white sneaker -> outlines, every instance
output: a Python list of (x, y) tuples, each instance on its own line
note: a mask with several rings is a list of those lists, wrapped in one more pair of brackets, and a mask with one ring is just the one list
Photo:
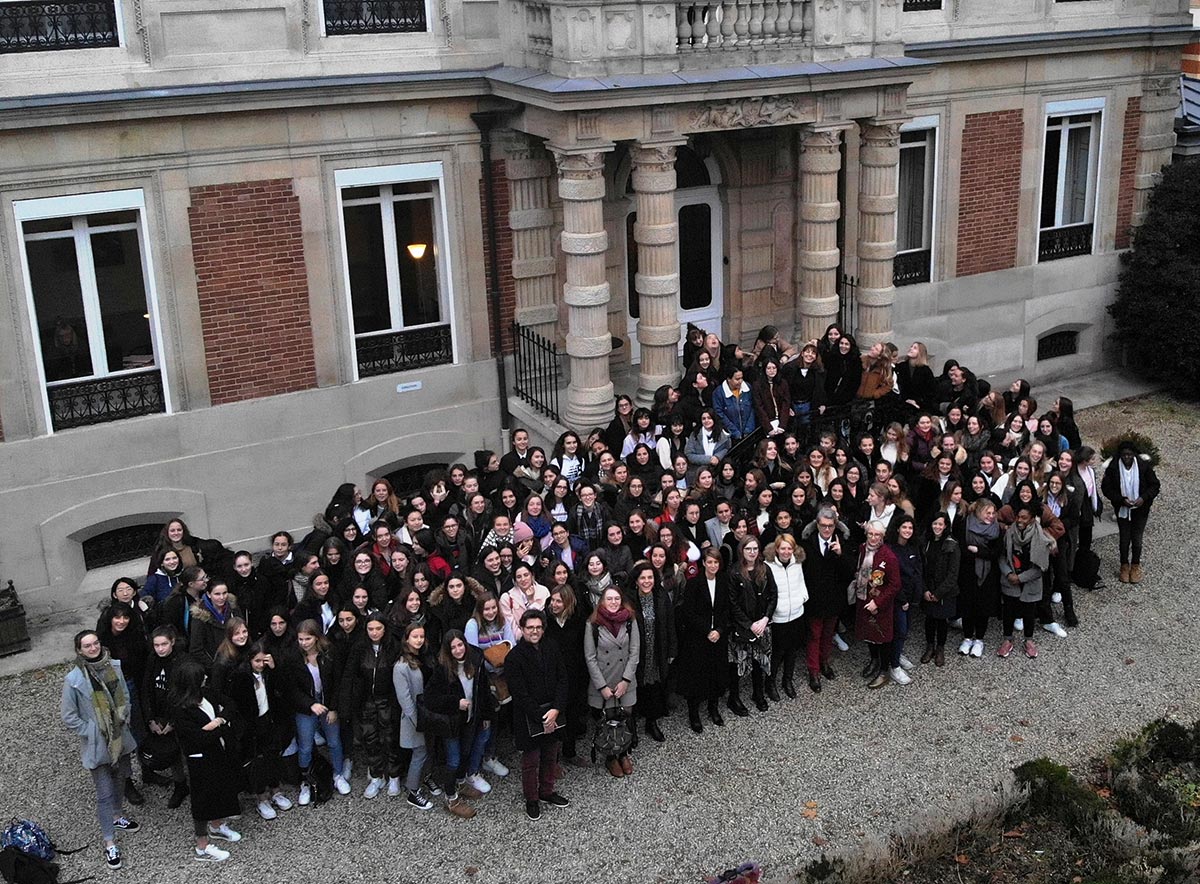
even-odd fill
[(487, 782), (480, 774), (473, 774), (466, 777), (466, 782), (481, 793), (486, 794), (491, 791), (492, 787)]
[(341, 772), (341, 776), (348, 782), (352, 779), (352, 772), (353, 764), (352, 759), (347, 757), (344, 760)]
[(220, 827), (214, 827), (210, 824), (207, 828), (208, 834), (210, 838), (214, 838), (232, 843), (242, 840), (241, 834), (231, 829), (227, 823), (223, 823)]
[(906, 672), (910, 672), (915, 668), (915, 664), (905, 656), (901, 655), (899, 660), (900, 668)]
[(891, 679), (898, 685), (907, 685), (911, 683), (912, 679), (902, 667), (895, 667), (890, 670)]
[(962, 630), (962, 617), (952, 620), (949, 625), (953, 628), (957, 630)]
[(500, 777), (506, 777), (510, 772), (509, 768), (495, 758), (485, 758), (482, 764), (482, 769)]
[(387, 786), (387, 795), (390, 797), (396, 797), (400, 795), (402, 790), (400, 779), (396, 777), (392, 777), (388, 779)]
[(210, 843), (204, 850), (194, 849), (194, 859), (198, 861), (207, 862), (222, 862), (230, 858), (230, 852), (219, 848), (214, 844)]
[(311, 802), (311, 789), (309, 783), (302, 783), (299, 788), (298, 803), (301, 806), (308, 806)]
[(958, 652), (963, 655), (967, 655), (971, 652), (973, 645), (973, 640), (969, 638), (964, 638), (959, 647)]
[(276, 808), (281, 811), (286, 811), (292, 809), (293, 803), (290, 799), (280, 792), (276, 792), (272, 797), (272, 801)]
[(834, 642), (838, 649), (839, 650), (844, 652), (849, 650), (849, 646), (841, 636), (840, 634), (835, 633), (834, 638)]
[(1065, 638), (1068, 634), (1065, 628), (1056, 622), (1051, 622), (1049, 623), (1044, 623), (1041, 627), (1045, 630), (1060, 638)]
[(1024, 623), (1023, 618), (1016, 618), (1014, 622), (1014, 632), (1024, 632)]
[(333, 779), (333, 784), (338, 793), (342, 795), (349, 795), (351, 791), (350, 783), (341, 774), (336, 774)]
[(376, 778), (372, 777), (364, 790), (363, 797), (366, 799), (374, 799), (384, 787), (384, 780), (381, 778)]
[(1062, 597), (1061, 593), (1056, 591), (1052, 593), (1051, 600), (1052, 604), (1062, 604)]
[(970, 653), (971, 656), (977, 658), (982, 658), (984, 651), (984, 641), (977, 639), (973, 641)]
[(273, 820), (277, 818), (277, 813), (269, 801), (260, 801), (257, 805), (257, 810), (261, 818), (265, 820)]

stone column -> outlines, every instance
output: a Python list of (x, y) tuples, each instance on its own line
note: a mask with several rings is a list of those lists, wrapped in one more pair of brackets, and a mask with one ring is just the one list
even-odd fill
[(803, 341), (822, 336), (827, 325), (835, 321), (838, 312), (837, 275), (840, 254), (837, 244), (837, 224), (841, 210), (838, 194), (838, 175), (841, 163), (840, 144), (843, 127), (802, 128), (799, 164), (800, 182), (800, 239), (798, 261), (800, 268), (800, 295), (797, 320)]
[(898, 204), (899, 123), (890, 121), (862, 120), (860, 124), (859, 185), (858, 193), (859, 225), (857, 249), (859, 285), (857, 295), (858, 327), (854, 333), (860, 346), (864, 350), (872, 344), (889, 339), (892, 334), (891, 309), (894, 298), (893, 270), (896, 251), (896, 215)]
[(679, 305), (679, 266), (676, 245), (678, 234), (674, 197), (676, 187), (675, 160), (677, 143), (634, 146), (632, 153), (632, 181), (635, 192), (637, 219), (633, 230), (638, 252), (638, 272), (634, 281), (639, 303), (639, 316), (636, 333), (640, 348), (639, 380), (636, 398), (638, 405), (649, 406), (658, 387), (678, 381)]
[(607, 316), (610, 291), (605, 272), (605, 256), (608, 246), (603, 214), (605, 187), (603, 172), (605, 154), (612, 148), (569, 148), (550, 145), (557, 164), (559, 194), (563, 202), (563, 228), (561, 244), (565, 259), (565, 279), (563, 299), (568, 308), (568, 327), (566, 347), (570, 362), (570, 375), (565, 412), (566, 424), (583, 433), (595, 426), (606, 426), (613, 414), (614, 390), (609, 371), (609, 354), (613, 346)]
[(531, 136), (525, 136), (530, 140), (510, 151), (506, 163), (510, 199), (509, 226), (512, 231), (513, 247), (512, 271), (515, 282), (515, 320), (553, 342), (557, 338), (556, 265), (553, 249), (553, 215), (550, 205), (550, 186), (553, 169), (551, 158)]
[(1179, 102), (1179, 79), (1177, 75), (1159, 75), (1143, 81), (1143, 91), (1140, 102), (1141, 115), (1134, 187), (1134, 202), (1131, 224), (1135, 228), (1141, 225), (1145, 217), (1150, 192), (1160, 179), (1162, 167), (1171, 162), (1173, 149), (1176, 142), (1174, 127), (1175, 112)]

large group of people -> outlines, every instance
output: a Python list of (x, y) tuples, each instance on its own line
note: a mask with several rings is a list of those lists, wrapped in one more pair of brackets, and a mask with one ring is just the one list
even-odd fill
[[(570, 804), (556, 789), (565, 766), (597, 766), (614, 778), (631, 777), (640, 736), (662, 743), (676, 696), (694, 733), (766, 710), (804, 683), (815, 694), (839, 678), (834, 651), (862, 641), (868, 656), (860, 675), (867, 688), (909, 684), (920, 664), (943, 668), (951, 625), (962, 626), (961, 656), (980, 659), (998, 619), (997, 656), (1037, 658), (1040, 632), (1063, 638), (1079, 623), (1073, 590), (1099, 585), (1091, 532), (1107, 501), (1120, 527), (1120, 582), (1143, 580), (1142, 537), (1159, 480), (1133, 444), (1125, 444), (1100, 475), (1095, 451), (1083, 444), (1065, 396), (1041, 411), (1025, 380), (996, 391), (953, 359), (935, 377), (924, 345), (875, 344), (864, 353), (836, 324), (820, 339), (793, 348), (768, 326), (748, 351), (689, 327), (681, 383), (658, 389), (649, 408), (621, 395), (608, 426), (562, 433), (548, 453), (517, 427), (507, 452), (477, 451), (473, 462), (430, 471), (420, 489), (400, 496), (387, 480), (339, 486), (305, 538), (279, 530), (261, 557), (193, 537), (181, 518), (166, 523), (144, 580), (117, 579), (95, 629), (79, 633), (63, 692), (62, 719), (82, 740), (82, 765), (92, 772), (107, 863), (121, 866), (115, 831), (138, 829), (123, 807), (146, 800), (136, 779), (170, 788), (170, 808), (190, 799), (197, 861), (225, 861), (243, 793), (263, 818), (349, 793), (357, 770), (365, 800), (387, 794), (422, 812), (440, 803), (456, 817), (471, 818), (492, 784), (519, 761), (526, 814)], [(915, 664), (905, 652), (911, 625), (922, 621), (925, 641)]]

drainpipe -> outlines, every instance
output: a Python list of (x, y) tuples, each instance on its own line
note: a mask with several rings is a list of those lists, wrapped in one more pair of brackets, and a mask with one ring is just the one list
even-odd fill
[(493, 318), (492, 329), (492, 345), (495, 358), (498, 384), (502, 441), (506, 445), (511, 419), (507, 398), (507, 379), (502, 346), (502, 323), (496, 211), (493, 189), (494, 183), (491, 154), (491, 132), (510, 111), (492, 111), (473, 112), (470, 116), (480, 131), (485, 203), (485, 225), (489, 251), (489, 287), (488, 296)]

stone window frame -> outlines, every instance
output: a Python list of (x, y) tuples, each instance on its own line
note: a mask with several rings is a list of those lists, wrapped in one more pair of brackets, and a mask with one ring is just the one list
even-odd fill
[[(1090, 116), (1090, 120), (1085, 124), (1073, 124), (1065, 123), (1061, 131), (1066, 132), (1069, 126), (1076, 128), (1086, 125), (1090, 127), (1088, 190), (1085, 199), (1087, 204), (1085, 216), (1087, 220), (1078, 223), (1092, 225), (1091, 247), (1088, 253), (1095, 254), (1099, 227), (1097, 215), (1101, 203), (1104, 161), (1104, 127), (1107, 115), (1105, 96), (1047, 102), (1043, 108), (1041, 140), (1042, 160), (1039, 164), (1037, 199), (1034, 208), (1036, 229), (1039, 240), (1043, 231), (1060, 229), (1076, 225), (1056, 223), (1043, 228), (1041, 221), (1043, 195), (1045, 186), (1045, 155), (1052, 120), (1060, 118), (1067, 122), (1071, 117)], [(1056, 222), (1060, 219), (1063, 211), (1061, 190), (1065, 185), (1063, 173), (1066, 156), (1066, 138), (1060, 140), (1059, 181), (1060, 194), (1056, 197)], [(1039, 264), (1046, 259), (1035, 258)]]
[[(93, 214), (124, 211), (136, 211), (138, 241), (147, 300), (153, 354), (162, 382), (163, 414), (174, 414), (170, 374), (167, 370), (167, 355), (163, 335), (163, 316), (158, 293), (144, 189), (139, 188), (115, 191), (105, 191), (50, 197), (13, 200), (12, 207), (16, 228), (21, 284), (24, 290), (32, 350), (35, 364), (42, 421), (39, 434), (54, 435), (56, 431), (53, 424), (36, 309), (26, 247), (25, 222), (63, 218), (76, 218)], [(98, 299), (93, 280), (89, 283), (85, 274), (81, 281), (85, 303), (94, 299), (93, 309), (98, 311)], [(107, 372), (90, 377), (118, 377), (146, 370), (142, 367), (116, 372)]]
[[(926, 227), (924, 239), (928, 241), (930, 282), (937, 282), (936, 273), (939, 245), (939, 240), (936, 234), (938, 224), (940, 220), (939, 201), (943, 170), (940, 156), (942, 147), (941, 114), (931, 114), (911, 119), (900, 126), (901, 137), (905, 133), (919, 131), (932, 132), (932, 144), (926, 139), (927, 185), (928, 189)], [(899, 203), (901, 181), (900, 176), (900, 163), (897, 162), (896, 172), (897, 178), (897, 199)], [(900, 151), (906, 149), (901, 141)], [(925, 248), (908, 251), (923, 251)]]
[[(433, 185), (433, 194), (435, 243), (434, 254), (437, 265), (439, 292), (443, 314), (443, 321), (427, 327), (449, 324), (453, 357), (449, 364), (456, 365), (462, 361), (459, 323), (456, 319), (456, 293), (453, 278), (451, 255), (455, 244), (450, 230), (445, 168), (442, 160), (402, 164), (346, 168), (334, 170), (337, 227), (346, 323), (350, 338), (350, 360), (351, 382), (360, 381), (357, 354), (357, 350), (345, 225), (343, 191), (349, 188), (427, 182)], [(396, 331), (427, 326), (412, 326), (391, 329)]]

